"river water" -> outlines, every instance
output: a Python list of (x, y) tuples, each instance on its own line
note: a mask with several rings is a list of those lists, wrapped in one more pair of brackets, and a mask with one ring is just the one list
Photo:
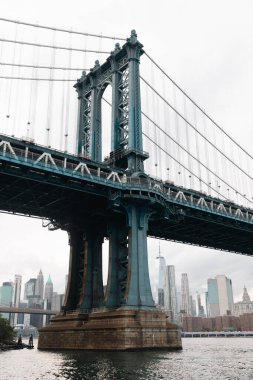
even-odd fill
[[(63, 352), (53, 351), (28, 350), (26, 349), (14, 351), (0, 352), (0, 380), (53, 380), (57, 379), (84, 380), (124, 380), (191, 379), (197, 380), (202, 379), (214, 380), (221, 379), (234, 379), (245, 380), (253, 379), (253, 338), (183, 338), (183, 350), (171, 352), (159, 351), (137, 352), (103, 352), (67, 351)], [(35, 348), (37, 344), (35, 339)]]

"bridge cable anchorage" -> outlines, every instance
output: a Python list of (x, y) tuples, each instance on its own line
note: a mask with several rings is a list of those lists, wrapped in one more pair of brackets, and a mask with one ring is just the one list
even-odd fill
[(106, 39), (119, 40), (126, 41), (126, 38), (120, 37), (116, 37), (98, 34), (87, 33), (85, 32), (77, 31), (70, 29), (57, 28), (43, 25), (30, 23), (22, 21), (4, 18), (0, 17), (0, 21), (8, 22), (37, 28), (52, 30), (54, 30), (58, 32), (62, 32), (67, 33), (81, 35), (91, 37), (101, 38)]
[(224, 157), (240, 170), (245, 175), (252, 180), (253, 180), (253, 177), (251, 176), (239, 166), (234, 162), (223, 152), (218, 148), (205, 136), (204, 136), (202, 132), (201, 132), (190, 122), (173, 106), (155, 89), (141, 76), (140, 77), (144, 83), (156, 93), (172, 110), (179, 116), (193, 129), (205, 140)]
[(79, 67), (80, 68), (66, 67), (60, 67), (44, 66), (36, 65), (20, 64), (5, 62), (0, 62), (0, 67), (1, 65), (6, 66), (23, 67), (30, 68), (45, 69), (54, 70), (58, 70), (75, 71), (81, 71), (85, 70), (87, 71), (90, 69), (86, 69)]
[(171, 81), (171, 83), (175, 85), (182, 94), (186, 96), (189, 101), (195, 106), (221, 131), (222, 132), (238, 147), (249, 157), (253, 160), (253, 156), (244, 149), (240, 144), (236, 142), (236, 140), (229, 135), (221, 126), (217, 123), (205, 112), (203, 108), (202, 108), (185, 92), (169, 75), (162, 69), (160, 65), (155, 62), (151, 57), (151, 56), (144, 51), (144, 53), (151, 62)]
[(19, 41), (15, 40), (5, 39), (0, 38), (0, 41), (8, 43), (20, 44), (24, 45), (41, 47), (46, 48), (56, 49), (65, 50), (70, 50), (84, 53), (85, 52), (101, 54), (105, 54), (110, 55), (111, 53), (112, 52), (106, 51), (102, 51), (86, 49), (87, 50), (75, 48), (70, 48), (62, 46), (57, 46), (41, 44), (29, 42)]
[[(144, 112), (142, 110), (142, 115), (145, 117), (167, 137), (175, 143), (181, 149), (192, 158), (201, 166), (206, 169), (209, 173), (213, 174), (213, 175), (227, 186), (229, 186), (229, 187), (240, 195), (243, 196), (243, 194), (239, 192), (230, 184), (223, 179), (217, 174), (202, 162), (190, 152), (185, 148), (171, 136), (166, 132), (157, 124)], [(189, 168), (183, 167), (192, 174), (192, 172), (191, 168), (187, 169)], [(196, 178), (200, 180), (204, 183), (199, 174)], [(159, 145), (160, 146), (157, 145), (159, 149), (163, 150), (163, 148)], [(208, 182), (208, 187), (211, 188), (209, 184), (211, 182)], [(147, 136), (143, 131), (143, 136), (144, 134), (146, 138)], [(154, 141), (150, 139), (150, 141), (152, 141), (153, 142)], [(181, 162), (180, 165), (182, 165)]]

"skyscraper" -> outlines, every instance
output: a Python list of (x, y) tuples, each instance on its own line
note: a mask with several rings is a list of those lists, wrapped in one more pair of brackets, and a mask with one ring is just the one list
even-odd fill
[[(0, 305), (3, 306), (12, 306), (13, 292), (13, 283), (11, 282), (3, 282), (2, 286), (0, 286)], [(2, 316), (7, 319), (10, 320), (10, 314), (8, 313), (2, 313)]]
[(30, 280), (25, 283), (24, 296), (24, 300), (29, 300), (29, 298), (34, 297), (35, 297), (35, 292), (36, 280), (35, 278), (31, 278)]
[(197, 315), (196, 306), (196, 300), (193, 299), (192, 295), (190, 295), (191, 312), (191, 314), (192, 316), (196, 316)]
[[(19, 307), (20, 301), (21, 290), (22, 276), (16, 274), (14, 278), (13, 296), (13, 300), (12, 301), (13, 307)], [(18, 314), (16, 312), (13, 316), (13, 320), (12, 323), (14, 327), (17, 323), (18, 318)]]
[(198, 311), (198, 316), (201, 317), (205, 317), (204, 307), (202, 306), (201, 302), (201, 298), (199, 293), (197, 293), (197, 297)]
[(166, 267), (165, 273), (164, 290), (164, 308), (166, 313), (169, 317), (171, 321), (176, 323), (178, 322), (177, 301), (177, 295), (175, 277), (175, 268), (173, 265), (169, 265), (167, 266)]
[(52, 310), (59, 311), (61, 310), (61, 306), (62, 307), (64, 303), (64, 299), (65, 295), (63, 294), (59, 294), (56, 292), (53, 293), (52, 302)]
[(163, 308), (164, 304), (164, 286), (165, 276), (166, 262), (164, 258), (164, 257), (161, 256), (160, 251), (160, 243), (159, 246), (159, 254), (157, 258), (158, 260), (159, 258), (159, 265), (158, 284), (158, 305), (162, 306)]
[(38, 296), (41, 301), (43, 300), (44, 286), (44, 278), (41, 270), (40, 270), (38, 275), (37, 277), (35, 289), (35, 295)]
[(44, 296), (44, 300), (48, 302), (50, 305), (51, 306), (53, 294), (53, 285), (50, 275), (49, 276), (45, 286)]
[(191, 305), (189, 292), (189, 288), (188, 277), (186, 273), (182, 273), (181, 284), (181, 310), (182, 312), (188, 314), (186, 315), (191, 315)]
[(218, 275), (213, 279), (208, 279), (208, 283), (207, 306), (207, 310), (208, 316), (213, 317), (223, 315), (233, 314), (233, 300), (232, 281), (224, 275)]

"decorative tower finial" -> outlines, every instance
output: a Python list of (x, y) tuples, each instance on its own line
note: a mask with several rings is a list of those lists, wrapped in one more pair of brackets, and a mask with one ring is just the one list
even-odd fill
[(95, 60), (95, 64), (93, 70), (97, 70), (100, 66), (99, 60)]
[(118, 53), (116, 52), (120, 51), (121, 47), (120, 49), (120, 45), (121, 44), (117, 43), (115, 45), (114, 53)]
[(135, 44), (137, 41), (137, 35), (136, 30), (132, 29), (134, 30), (131, 30), (131, 35), (129, 39), (127, 39), (127, 41), (133, 44)]

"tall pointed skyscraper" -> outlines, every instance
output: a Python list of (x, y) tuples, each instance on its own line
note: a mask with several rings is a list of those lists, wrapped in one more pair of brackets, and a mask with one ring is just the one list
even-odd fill
[(51, 305), (52, 301), (53, 293), (53, 285), (50, 275), (49, 275), (48, 279), (45, 285), (44, 298), (44, 300), (48, 301)]
[(38, 295), (40, 300), (43, 300), (44, 286), (44, 277), (41, 270), (40, 271), (37, 277), (35, 288), (35, 294), (37, 297)]
[(159, 254), (157, 257), (158, 260), (159, 258), (159, 264), (158, 283), (158, 305), (163, 307), (164, 305), (164, 287), (165, 275), (166, 263), (165, 258), (161, 256), (160, 247), (160, 242), (159, 245)]
[[(21, 291), (22, 276), (16, 274), (14, 280), (13, 298), (12, 305), (13, 303), (13, 307), (19, 307)], [(13, 325), (14, 327), (17, 323), (18, 318), (18, 314), (14, 314), (13, 317)]]

